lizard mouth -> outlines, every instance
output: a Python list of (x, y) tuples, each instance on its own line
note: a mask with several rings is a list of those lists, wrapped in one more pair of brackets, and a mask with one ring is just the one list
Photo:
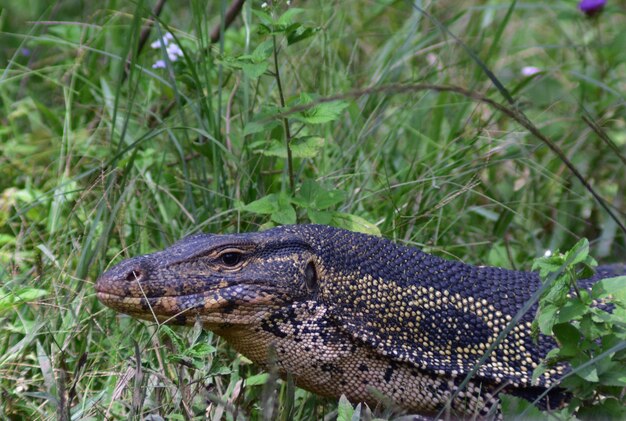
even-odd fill
[(196, 320), (226, 323), (245, 322), (250, 314), (256, 314), (260, 311), (265, 311), (278, 305), (284, 305), (284, 301), (274, 293), (261, 289), (257, 285), (239, 284), (228, 287), (181, 295), (141, 296), (120, 293), (108, 290), (100, 284), (96, 287), (98, 299), (105, 305), (117, 311), (136, 317), (148, 320), (181, 324), (193, 324)]

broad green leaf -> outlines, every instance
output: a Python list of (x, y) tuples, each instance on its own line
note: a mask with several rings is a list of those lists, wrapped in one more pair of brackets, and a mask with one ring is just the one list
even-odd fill
[(333, 206), (345, 201), (347, 195), (344, 191), (340, 190), (332, 190), (328, 191), (323, 189), (318, 196), (315, 201), (315, 205), (317, 209), (327, 209)]
[(502, 407), (502, 411), (505, 419), (515, 419), (515, 417), (524, 414), (524, 419), (537, 420), (545, 418), (539, 409), (532, 405), (532, 403), (527, 400), (514, 396), (503, 394), (499, 395)]
[[(325, 142), (323, 138), (310, 136), (312, 137), (308, 137), (292, 140), (290, 145), (293, 158), (315, 158), (323, 147)], [(268, 148), (259, 152), (266, 156), (273, 156), (285, 159), (287, 158), (287, 151), (285, 143), (277, 140), (272, 140)]]
[[(246, 123), (244, 130), (244, 135), (248, 135), (265, 131), (268, 132), (280, 125), (280, 121), (273, 119), (273, 116), (279, 112), (277, 107), (271, 106), (265, 106), (262, 111), (254, 116), (254, 119)], [(256, 146), (250, 145), (251, 148), (256, 148)]]
[(618, 366), (615, 370), (606, 372), (601, 375), (599, 380), (603, 385), (621, 387), (626, 387), (626, 372), (623, 368), (623, 366)]
[(590, 420), (622, 420), (626, 419), (626, 406), (616, 398), (606, 398), (596, 405), (591, 406), (591, 405), (583, 407), (577, 414), (577, 419)]
[(293, 22), (293, 18), (297, 15), (303, 13), (304, 9), (294, 7), (290, 7), (278, 18), (277, 23), (279, 25), (289, 25)]
[(295, 119), (310, 124), (321, 124), (336, 120), (340, 114), (349, 104), (344, 101), (335, 101), (331, 102), (318, 104), (307, 110), (293, 115)]
[(295, 210), (290, 202), (290, 198), (285, 193), (281, 193), (278, 197), (277, 208), (271, 215), (271, 220), (275, 222), (280, 224), (285, 225), (295, 224), (297, 220)]
[(268, 63), (266, 62), (257, 63), (251, 62), (245, 63), (247, 62), (241, 62), (240, 66), (245, 75), (251, 79), (255, 79), (259, 77), (264, 74), (268, 67)]
[(283, 208), (276, 211), (271, 214), (271, 219), (276, 222), (282, 225), (288, 225), (295, 224), (297, 219), (296, 218), (296, 213), (293, 207), (289, 206), (290, 207)]
[(258, 63), (266, 61), (272, 56), (273, 50), (273, 44), (271, 39), (263, 42), (258, 45), (252, 53), (251, 57), (253, 61)]
[[(354, 411), (352, 415), (351, 421), (361, 421), (362, 417), (361, 418), (362, 408), (362, 403), (358, 403), (354, 409)], [(371, 421), (376, 421), (376, 419), (375, 419)]]
[(263, 197), (244, 206), (243, 209), (246, 211), (258, 214), (271, 214), (278, 210), (278, 196), (275, 194), (270, 194)]
[(346, 193), (341, 190), (334, 189), (332, 190), (327, 190), (315, 181), (311, 179), (305, 179), (302, 184), (297, 196), (292, 201), (300, 206), (307, 208), (312, 208), (318, 210), (323, 210), (345, 201)]
[(619, 277), (606, 278), (599, 281), (592, 286), (592, 295), (594, 299), (599, 299), (611, 297), (625, 305), (626, 305), (626, 276), (617, 276)]
[[(246, 124), (244, 128), (244, 135), (248, 135), (264, 131), (269, 131), (280, 124), (278, 121), (271, 120), (269, 121), (265, 121), (259, 120), (261, 121), (251, 121)], [(251, 147), (255, 147), (257, 145), (250, 145)], [(266, 142), (263, 140), (262, 144)]]
[(315, 224), (321, 224), (326, 225), (331, 224), (333, 217), (333, 212), (324, 211), (320, 211), (310, 208), (307, 209), (307, 214), (311, 222)]
[(257, 17), (258, 17), (261, 22), (266, 25), (271, 25), (273, 24), (273, 20), (271, 16), (269, 14), (257, 9), (252, 8), (252, 13)]
[(566, 254), (566, 260), (569, 264), (571, 266), (585, 261), (589, 254), (589, 241), (585, 238), (581, 238)]
[(342, 394), (339, 400), (337, 411), (338, 411), (337, 417), (337, 421), (351, 421), (354, 412), (354, 408), (345, 395)]
[(313, 207), (316, 199), (320, 192), (323, 188), (314, 180), (308, 178), (302, 181), (298, 194), (295, 199), (294, 197), (294, 202), (303, 207)]
[(34, 301), (35, 301), (49, 294), (47, 290), (26, 287), (16, 291), (6, 291), (0, 288), (0, 312), (13, 308), (15, 305), (19, 305)]
[(558, 323), (562, 323), (567, 322), (578, 319), (581, 316), (587, 311), (587, 306), (579, 301), (577, 300), (570, 300), (561, 308), (558, 314), (557, 321)]
[(254, 153), (259, 153), (265, 156), (272, 156), (281, 158), (286, 159), (287, 157), (287, 152), (285, 143), (280, 141), (276, 139), (272, 139), (269, 143), (264, 144), (265, 147), (261, 149), (256, 149)]
[(559, 343), (560, 349), (559, 356), (575, 356), (579, 351), (578, 347), (581, 334), (576, 327), (568, 323), (561, 323), (553, 326), (552, 330)]
[(267, 373), (259, 373), (261, 374), (254, 375), (247, 378), (246, 379), (246, 386), (253, 386), (262, 385), (266, 384), (268, 379), (269, 379), (269, 374)]
[(541, 332), (545, 335), (552, 335), (552, 328), (556, 320), (556, 313), (559, 309), (553, 305), (549, 305), (541, 310), (537, 318), (538, 325)]
[(318, 28), (307, 27), (300, 26), (296, 30), (288, 31), (287, 35), (287, 39), (288, 45), (292, 45), (315, 35), (320, 29)]
[(173, 329), (166, 325), (161, 325), (159, 328), (159, 333), (168, 337), (175, 345), (177, 349), (184, 349), (185, 346), (181, 338)]
[[(16, 240), (14, 236), (8, 234), (4, 234), (0, 233), (0, 247), (4, 246), (8, 244), (15, 244)], [(2, 222), (2, 218), (0, 218), (0, 225)]]
[(586, 366), (582, 368), (577, 368), (575, 371), (577, 376), (578, 376), (589, 382), (598, 382), (599, 380), (597, 369), (593, 364), (592, 365)]
[(197, 343), (190, 348), (189, 348), (184, 351), (184, 355), (186, 355), (194, 358), (198, 358), (205, 357), (210, 354), (215, 352), (216, 348), (206, 343)]
[(295, 158), (313, 158), (319, 155), (319, 153), (322, 149), (325, 143), (325, 139), (320, 137), (310, 136), (292, 140), (290, 145), (292, 152), (292, 156)]
[(349, 230), (379, 236), (381, 235), (380, 231), (377, 226), (358, 216), (352, 214), (336, 212), (333, 216), (333, 224), (339, 227)]

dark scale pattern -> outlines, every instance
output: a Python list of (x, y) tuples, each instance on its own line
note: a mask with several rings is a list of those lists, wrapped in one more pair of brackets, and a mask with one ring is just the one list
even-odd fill
[[(384, 239), (323, 227), (310, 227), (317, 232), (310, 237), (324, 240), (313, 243), (329, 273), (320, 278), (331, 280), (321, 286), (321, 297), (345, 330), (387, 356), (442, 375), (463, 376), (471, 370), (487, 348), (494, 342), (501, 331), (540, 285), (538, 277), (532, 273), (510, 271), (498, 268), (476, 267), (431, 256), (412, 248), (399, 246)], [(536, 309), (532, 308), (525, 316), (521, 325), (501, 343), (488, 361), (478, 372), (480, 378), (523, 386), (529, 385), (532, 372), (541, 359), (554, 345), (549, 338), (541, 338), (538, 345), (533, 344), (528, 329)], [(540, 380), (540, 385), (548, 385), (564, 368), (558, 367)], [(324, 245), (329, 243), (336, 245), (331, 249)]]
[[(192, 325), (199, 319), (205, 327), (222, 336), (240, 352), (263, 367), (275, 363), (281, 375), (292, 375), (298, 385), (323, 396), (338, 397), (344, 394), (353, 402), (364, 401), (374, 405), (381, 393), (408, 410), (431, 415), (446, 405), (453, 393), (460, 392), (451, 405), (454, 416), (481, 418), (498, 409), (497, 392), (505, 391), (531, 400), (538, 396), (568, 368), (560, 366), (546, 373), (537, 386), (530, 383), (532, 370), (555, 344), (543, 336), (536, 345), (530, 338), (530, 325), (537, 308), (533, 307), (497, 348), (463, 390), (457, 390), (464, 378), (541, 283), (536, 274), (452, 262), (379, 238), (324, 226), (294, 225), (256, 233), (233, 235), (197, 235), (183, 240), (164, 251), (124, 261), (100, 277), (96, 286), (99, 299), (111, 308), (140, 318)], [(593, 278), (582, 283), (586, 288), (599, 279), (626, 273), (625, 264), (601, 267)], [(566, 397), (557, 388), (540, 404), (558, 407)], [(235, 265), (225, 265), (222, 254), (236, 253)]]

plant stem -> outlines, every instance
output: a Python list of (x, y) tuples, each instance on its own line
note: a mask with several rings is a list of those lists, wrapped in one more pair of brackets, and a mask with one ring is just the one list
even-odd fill
[[(285, 134), (285, 138), (287, 153), (287, 160), (289, 179), (291, 194), (295, 196), (295, 179), (294, 175), (292, 154), (290, 146), (291, 138), (289, 123), (287, 117), (283, 116), (282, 120)], [(275, 70), (274, 74), (276, 79), (279, 92), (280, 105), (284, 110), (285, 106), (285, 101), (280, 76), (278, 62), (278, 54), (276, 40), (276, 36), (272, 35), (273, 47), (273, 53)]]

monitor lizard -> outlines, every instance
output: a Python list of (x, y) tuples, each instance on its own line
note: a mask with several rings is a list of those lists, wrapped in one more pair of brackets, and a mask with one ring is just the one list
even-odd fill
[[(204, 327), (221, 336), (239, 352), (265, 368), (273, 360), (281, 376), (292, 375), (297, 385), (322, 396), (337, 398), (343, 394), (352, 402), (366, 402), (374, 406), (382, 394), (407, 411), (423, 414), (435, 414), (455, 395), (450, 408), (456, 416), (481, 418), (499, 412), (498, 393), (504, 392), (532, 399), (554, 384), (568, 368), (560, 364), (549, 369), (533, 384), (532, 372), (555, 343), (548, 337), (531, 338), (531, 324), (536, 311), (536, 303), (494, 349), (464, 388), (458, 389), (461, 382), (542, 282), (536, 273), (470, 265), (437, 257), (381, 238), (321, 225), (291, 225), (254, 233), (226, 235), (203, 234), (190, 236), (162, 251), (129, 259), (102, 274), (95, 285), (100, 301), (115, 310), (141, 319), (190, 325), (200, 321)], [(594, 277), (582, 282), (582, 287), (589, 287), (595, 280), (626, 273), (626, 265), (601, 266)], [(558, 407), (568, 398), (558, 387), (538, 402), (543, 407)]]

